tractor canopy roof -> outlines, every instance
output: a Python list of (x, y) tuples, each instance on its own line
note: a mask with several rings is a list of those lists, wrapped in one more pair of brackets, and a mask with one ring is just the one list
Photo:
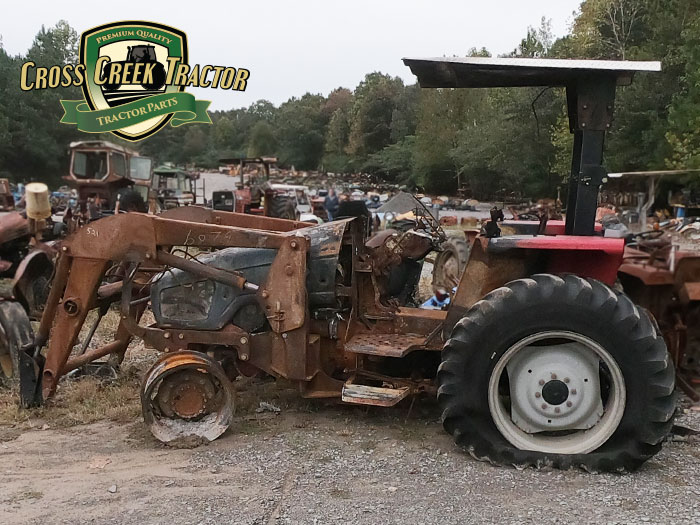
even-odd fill
[(133, 156), (139, 156), (138, 152), (129, 148), (107, 141), (95, 140), (91, 140), (87, 141), (77, 141), (69, 143), (69, 150), (81, 150), (85, 149), (96, 150), (112, 150), (121, 152)]
[(269, 165), (274, 164), (278, 161), (277, 157), (234, 157), (232, 158), (225, 158), (219, 159), (219, 162), (225, 164), (239, 164), (243, 165), (250, 164), (265, 164)]
[(168, 177), (175, 177), (179, 175), (185, 176), (194, 179), (198, 179), (200, 174), (188, 171), (183, 168), (178, 167), (166, 164), (164, 164), (155, 168), (152, 172), (156, 175)]
[(428, 88), (475, 88), (544, 86), (567, 87), (592, 77), (615, 77), (617, 85), (630, 85), (635, 72), (642, 71), (655, 72), (661, 70), (661, 63), (656, 61), (626, 61), (514, 58), (456, 57), (439, 57), (437, 58), (404, 58), (403, 61), (416, 76), (421, 87)]
[(677, 169), (675, 170), (660, 170), (628, 172), (611, 173), (607, 174), (609, 178), (626, 178), (637, 177), (641, 178), (648, 177), (654, 177), (669, 176), (689, 174), (700, 172), (700, 169)]

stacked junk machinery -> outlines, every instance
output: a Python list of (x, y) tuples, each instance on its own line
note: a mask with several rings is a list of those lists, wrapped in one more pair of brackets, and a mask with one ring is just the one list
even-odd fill
[[(163, 353), (143, 379), (141, 397), (144, 419), (156, 438), (167, 443), (183, 438), (216, 439), (232, 424), (234, 378), (263, 373), (292, 382), (304, 398), (337, 398), (344, 403), (388, 407), (420, 393), (437, 397), (443, 425), (456, 442), (478, 459), (520, 466), (582, 467), (592, 471), (632, 471), (659, 451), (672, 426), (676, 404), (674, 363), (681, 370), (698, 344), (694, 322), (700, 302), (700, 258), (674, 250), (671, 262), (642, 236), (626, 247), (624, 239), (605, 237), (595, 219), (599, 190), (606, 175), (602, 162), (604, 137), (612, 122), (616, 87), (630, 84), (636, 72), (648, 74), (661, 69), (657, 62), (611, 62), (529, 59), (439, 58), (404, 60), (424, 88), (564, 87), (574, 147), (565, 221), (510, 221), (506, 236), (497, 217), (473, 240), (467, 265), (446, 311), (406, 307), (404, 290), (416, 284), (411, 265), (442, 246), (446, 237), (434, 218), (417, 204), (415, 226), (407, 231), (386, 230), (370, 238), (365, 216), (347, 216), (321, 225), (189, 206), (170, 209), (159, 215), (136, 213), (120, 214), (93, 221), (61, 241), (54, 277), (37, 332), (33, 334), (26, 316), (13, 319), (21, 340), (14, 342), (22, 403), (28, 406), (49, 402), (64, 375), (104, 356), (119, 364), (133, 336)], [(110, 305), (118, 305), (120, 321), (111, 343), (79, 353), (72, 352), (90, 310), (104, 314)], [(147, 326), (140, 319), (149, 306), (156, 322)], [(684, 376), (681, 385), (694, 393), (692, 380)]]

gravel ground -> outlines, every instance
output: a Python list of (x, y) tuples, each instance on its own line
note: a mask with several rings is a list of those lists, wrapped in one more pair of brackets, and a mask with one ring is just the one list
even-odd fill
[[(252, 524), (275, 523), (428, 523), (700, 523), (700, 441), (697, 437), (667, 443), (662, 452), (633, 475), (593, 475), (581, 471), (519, 470), (477, 462), (454, 446), (436, 419), (437, 408), (432, 400), (418, 401), (411, 410), (408, 402), (393, 409), (359, 408), (298, 401), (289, 403), (273, 383), (262, 385), (254, 395), (283, 408), (280, 414), (255, 412), (253, 407), (238, 416), (232, 429), (213, 443), (193, 449), (171, 449), (155, 441), (140, 421), (124, 425), (103, 422), (60, 430), (50, 428), (25, 432), (15, 439), (0, 442), (0, 459), (3, 480), (0, 492), (0, 523), (99, 523), (150, 524), (231, 523)], [(700, 429), (700, 412), (684, 409), (678, 424)]]

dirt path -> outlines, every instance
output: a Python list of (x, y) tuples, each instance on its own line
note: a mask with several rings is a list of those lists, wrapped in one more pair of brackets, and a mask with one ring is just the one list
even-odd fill
[[(169, 449), (153, 440), (140, 421), (127, 424), (102, 422), (59, 430), (50, 429), (26, 431), (0, 443), (0, 523), (165, 523), (169, 525), (197, 523), (477, 523), (640, 523), (700, 523), (700, 451), (697, 442), (672, 442), (637, 474), (623, 476), (551, 471), (518, 470), (476, 462), (455, 447), (435, 419), (432, 402), (415, 407), (407, 421), (407, 408), (369, 410), (317, 405), (284, 409), (280, 415), (254, 412), (238, 417), (235, 428), (214, 443), (194, 449)], [(700, 412), (687, 412), (680, 421), (696, 428), (700, 425)]]

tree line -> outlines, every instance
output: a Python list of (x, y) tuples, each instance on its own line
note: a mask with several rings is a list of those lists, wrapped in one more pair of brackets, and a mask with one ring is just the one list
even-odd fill
[[(461, 182), (475, 198), (488, 198), (505, 192), (525, 197), (554, 197), (569, 173), (571, 142), (563, 90), (538, 88), (478, 90), (422, 89), (380, 72), (369, 73), (353, 90), (341, 86), (326, 96), (309, 93), (276, 106), (263, 99), (245, 108), (211, 112), (213, 125), (170, 126), (134, 146), (156, 160), (216, 168), (221, 157), (276, 155), (283, 166), (337, 173), (370, 173), (378, 179), (438, 193), (454, 193)], [(609, 171), (700, 167), (700, 0), (586, 0), (581, 4), (568, 34), (555, 40), (545, 17), (539, 27), (530, 28), (508, 57), (662, 60), (663, 73), (638, 74), (633, 84), (618, 91), (615, 123), (607, 141), (605, 161)], [(20, 64), (27, 59), (44, 66), (78, 62), (78, 34), (64, 20), (50, 29), (42, 28), (25, 56), (9, 56), (0, 44), (0, 175), (15, 180), (42, 180), (56, 186), (67, 168), (68, 142), (88, 138), (73, 127), (59, 124), (62, 111), (59, 100), (81, 98), (78, 87), (28, 92), (19, 91)], [(465, 49), (464, 55), (490, 56), (488, 49)], [(119, 141), (109, 134), (104, 139)]]

